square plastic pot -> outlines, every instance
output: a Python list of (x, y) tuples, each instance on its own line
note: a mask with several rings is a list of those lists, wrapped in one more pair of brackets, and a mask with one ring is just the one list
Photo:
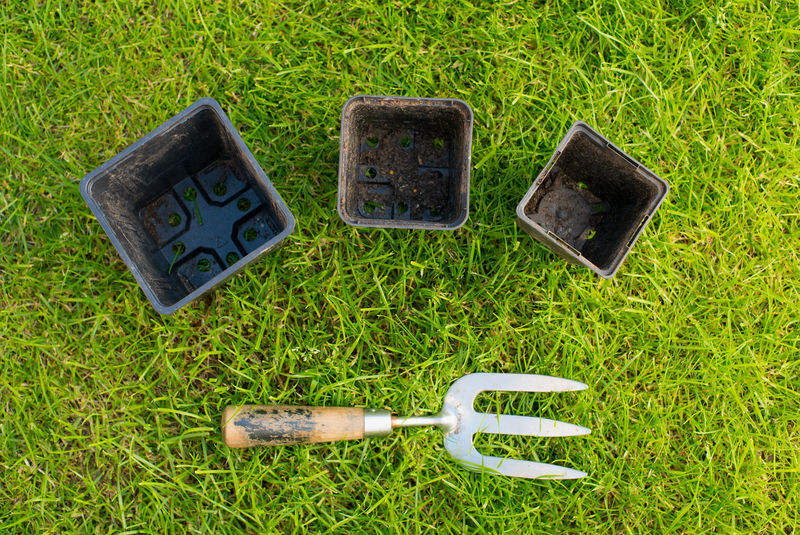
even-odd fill
[(356, 226), (453, 230), (464, 224), (468, 216), (470, 160), (473, 117), (471, 108), (459, 99), (415, 98), (361, 95), (353, 97), (346, 102), (342, 110), (340, 159), (338, 193), (338, 212), (345, 223)]
[(80, 185), (82, 195), (155, 309), (162, 314), (169, 314), (213, 289), (226, 279), (278, 246), (295, 228), (294, 218), (217, 102), (206, 97), (198, 101), (83, 178)]
[(586, 266), (605, 279), (613, 277), (668, 192), (668, 184), (586, 124), (580, 121), (573, 124), (544, 169), (536, 179), (517, 207), (516, 213), (518, 225), (558, 255), (573, 263)]

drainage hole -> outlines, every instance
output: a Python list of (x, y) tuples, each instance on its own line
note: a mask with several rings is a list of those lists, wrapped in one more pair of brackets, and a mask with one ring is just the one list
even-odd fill
[(400, 214), (404, 214), (409, 211), (408, 210), (409, 208), (407, 203), (403, 202), (399, 202), (397, 205), (398, 211)]
[(213, 190), (215, 195), (220, 196), (220, 197), (225, 195), (227, 191), (227, 187), (225, 183), (221, 182), (219, 182), (214, 186)]
[(228, 265), (232, 265), (236, 263), (240, 258), (240, 257), (236, 252), (232, 252), (227, 254), (226, 259), (226, 263), (227, 261)]
[(411, 145), (411, 138), (407, 136), (405, 136), (401, 138), (399, 142), (401, 147), (404, 148), (409, 148)]
[(252, 241), (256, 239), (258, 235), (257, 231), (253, 228), (249, 228), (244, 231), (244, 232), (243, 236), (246, 241)]
[(378, 209), (382, 208), (382, 204), (371, 201), (366, 201), (364, 204), (364, 208), (365, 212), (369, 214), (373, 213), (376, 209)]
[(444, 140), (440, 138), (435, 138), (433, 141), (433, 146), (435, 150), (441, 150), (444, 146)]
[(378, 137), (376, 136), (370, 136), (366, 138), (366, 142), (369, 147), (376, 147), (378, 144)]
[(435, 179), (442, 179), (444, 175), (443, 174), (441, 171), (436, 170), (432, 172)]
[(172, 250), (175, 255), (179, 255), (184, 253), (185, 249), (185, 246), (183, 242), (175, 242), (172, 246)]
[(372, 179), (376, 177), (377, 175), (377, 171), (376, 169), (372, 167), (368, 167), (365, 171), (365, 175), (368, 179)]
[(211, 263), (208, 259), (204, 258), (201, 258), (197, 263), (197, 269), (202, 272), (207, 272), (209, 271), (211, 267)]
[(437, 206), (430, 208), (430, 212), (431, 216), (437, 217), (438, 216), (441, 214), (441, 208)]
[(184, 190), (183, 195), (184, 199), (189, 200), (187, 201), (192, 201), (196, 199), (197, 194), (196, 190), (192, 187), (189, 187)]
[(251, 204), (249, 199), (245, 198), (242, 198), (238, 200), (237, 204), (237, 208), (241, 211), (246, 211), (250, 209)]
[(173, 227), (176, 227), (181, 223), (182, 219), (180, 215), (176, 213), (173, 213), (168, 216), (168, 224)]

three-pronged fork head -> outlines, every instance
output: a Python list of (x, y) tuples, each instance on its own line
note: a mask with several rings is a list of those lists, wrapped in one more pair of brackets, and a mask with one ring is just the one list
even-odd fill
[(478, 413), (473, 408), (474, 400), (479, 393), (487, 391), (534, 392), (555, 392), (578, 391), (588, 388), (586, 384), (566, 379), (541, 375), (525, 374), (473, 373), (462, 377), (452, 384), (446, 394), (443, 408), (440, 414), (446, 450), (467, 469), (497, 473), (509, 476), (528, 478), (574, 479), (586, 476), (584, 472), (550, 464), (488, 456), (482, 454), (476, 450), (473, 444), (473, 434), (480, 433), (557, 437), (584, 435), (591, 433), (589, 429), (576, 425), (544, 418), (508, 415)]

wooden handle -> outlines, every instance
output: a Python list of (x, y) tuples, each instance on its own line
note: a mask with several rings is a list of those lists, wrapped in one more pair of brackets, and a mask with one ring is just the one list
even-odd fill
[(364, 408), (244, 405), (226, 407), (222, 416), (222, 433), (224, 441), (229, 448), (240, 448), (254, 446), (294, 444), (359, 439), (364, 437)]

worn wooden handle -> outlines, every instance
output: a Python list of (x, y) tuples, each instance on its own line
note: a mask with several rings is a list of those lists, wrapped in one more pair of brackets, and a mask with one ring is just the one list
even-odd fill
[(239, 448), (254, 446), (294, 444), (359, 439), (364, 437), (364, 408), (288, 406), (270, 406), (245, 405), (225, 407), (222, 417), (222, 433), (224, 441), (228, 447)]

